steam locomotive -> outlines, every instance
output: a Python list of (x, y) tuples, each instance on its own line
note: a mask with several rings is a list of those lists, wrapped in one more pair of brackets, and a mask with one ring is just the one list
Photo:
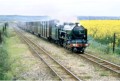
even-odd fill
[(87, 29), (86, 29), (82, 26), (83, 25), (79, 26), (79, 23), (64, 22), (63, 24), (60, 24), (58, 20), (47, 20), (49, 21), (44, 21), (28, 22), (23, 22), (18, 24), (19, 27), (27, 31), (39, 36), (40, 37), (47, 39), (47, 40), (52, 41), (58, 44), (59, 45), (64, 47), (74, 52), (79, 52), (84, 53), (85, 48), (88, 46), (87, 35)]

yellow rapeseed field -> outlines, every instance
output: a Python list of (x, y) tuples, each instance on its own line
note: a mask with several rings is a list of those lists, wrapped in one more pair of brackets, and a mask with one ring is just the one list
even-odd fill
[(88, 29), (88, 33), (91, 35), (94, 35), (94, 33), (96, 37), (100, 37), (101, 38), (107, 36), (105, 35), (113, 36), (113, 33), (120, 33), (120, 20), (80, 20), (80, 23)]
[(101, 39), (105, 38), (110, 37), (112, 38), (114, 33), (119, 33), (119, 34), (116, 34), (117, 40), (116, 38), (116, 42), (120, 42), (119, 39), (120, 41), (120, 24), (120, 20), (80, 20), (80, 24), (84, 26), (86, 26), (84, 27), (88, 29), (88, 34), (92, 36), (96, 39)]

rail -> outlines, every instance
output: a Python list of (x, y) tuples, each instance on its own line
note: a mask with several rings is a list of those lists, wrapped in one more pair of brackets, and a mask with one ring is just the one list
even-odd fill
[(99, 65), (105, 68), (118, 74), (119, 76), (120, 74), (120, 66), (115, 64), (102, 59), (95, 56), (91, 55), (87, 53), (83, 54), (81, 54), (79, 55), (86, 59)]
[(28, 44), (30, 48), (32, 48), (33, 51), (38, 55), (40, 59), (42, 59), (45, 64), (58, 76), (60, 80), (64, 81), (64, 80), (68, 81), (72, 80), (70, 81), (75, 81), (73, 80), (78, 81), (83, 81), (80, 79), (73, 73), (65, 67), (52, 57), (51, 57), (47, 51), (46, 51), (41, 47), (33, 41), (23, 35), (20, 31), (21, 30), (17, 31), (15, 28), (16, 33)]

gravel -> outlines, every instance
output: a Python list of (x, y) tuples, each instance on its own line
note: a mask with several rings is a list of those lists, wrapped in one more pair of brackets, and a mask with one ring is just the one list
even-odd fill
[[(52, 72), (49, 68), (42, 60), (38, 58), (36, 54), (32, 51), (31, 50), (31, 49), (26, 46), (28, 45), (24, 45), (28, 48), (23, 54), (21, 54), (20, 58), (21, 60), (19, 64), (19, 67), (15, 68), (16, 72), (17, 72), (15, 76), (14, 74), (13, 80), (31, 80), (46, 81), (57, 81), (55, 80), (59, 81), (58, 77)], [(18, 45), (18, 47), (21, 47), (22, 45)], [(22, 39), (23, 44), (24, 44), (23, 40)]]
[(31, 61), (35, 63), (29, 64), (31, 63), (27, 64), (29, 69), (27, 69), (27, 71), (21, 74), (20, 78), (22, 79), (29, 80), (38, 80), (42, 81), (46, 80), (44, 81), (48, 80), (52, 80), (52, 81), (57, 79), (55, 75), (50, 73), (52, 73), (52, 72), (47, 66), (47, 65), (43, 63), (40, 59), (34, 56), (29, 52), (28, 51), (25, 55), (25, 56), (22, 57), (26, 59), (25, 61), (24, 59), (24, 64), (26, 64), (26, 61)]

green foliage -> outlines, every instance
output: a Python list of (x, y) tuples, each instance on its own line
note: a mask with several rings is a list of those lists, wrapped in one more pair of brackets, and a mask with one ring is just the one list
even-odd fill
[[(112, 43), (110, 44), (104, 44), (100, 43), (92, 38), (91, 36), (88, 36), (88, 38), (90, 45), (88, 48), (91, 48), (102, 52), (106, 54), (114, 53), (113, 52), (112, 49), (113, 51), (113, 47)], [(115, 47), (115, 53), (119, 55), (120, 55), (120, 48), (119, 47)], [(107, 40), (106, 39), (106, 41), (107, 41)]]
[(4, 80), (5, 78), (5, 73), (7, 73), (9, 71), (10, 67), (9, 61), (9, 57), (7, 52), (5, 43), (3, 43), (0, 47), (0, 80)]
[(92, 37), (88, 36), (90, 45), (91, 46), (87, 47), (86, 51), (89, 53), (90, 53), (99, 57), (103, 59), (107, 60), (116, 64), (120, 65), (120, 47), (115, 47), (115, 53), (113, 53), (113, 51), (111, 50), (113, 50), (111, 46), (112, 45), (98, 43), (98, 42), (93, 39)]
[(101, 71), (100, 76), (108, 76), (110, 74), (107, 72), (102, 72)]
[[(10, 62), (9, 62), (9, 56), (7, 50), (6, 40), (8, 36), (7, 36), (7, 30), (5, 31), (4, 32), (1, 30), (1, 38), (2, 38), (2, 43), (0, 44), (0, 80), (5, 80), (6, 79), (6, 74), (10, 70)], [(2, 28), (1, 28), (2, 29)]]

